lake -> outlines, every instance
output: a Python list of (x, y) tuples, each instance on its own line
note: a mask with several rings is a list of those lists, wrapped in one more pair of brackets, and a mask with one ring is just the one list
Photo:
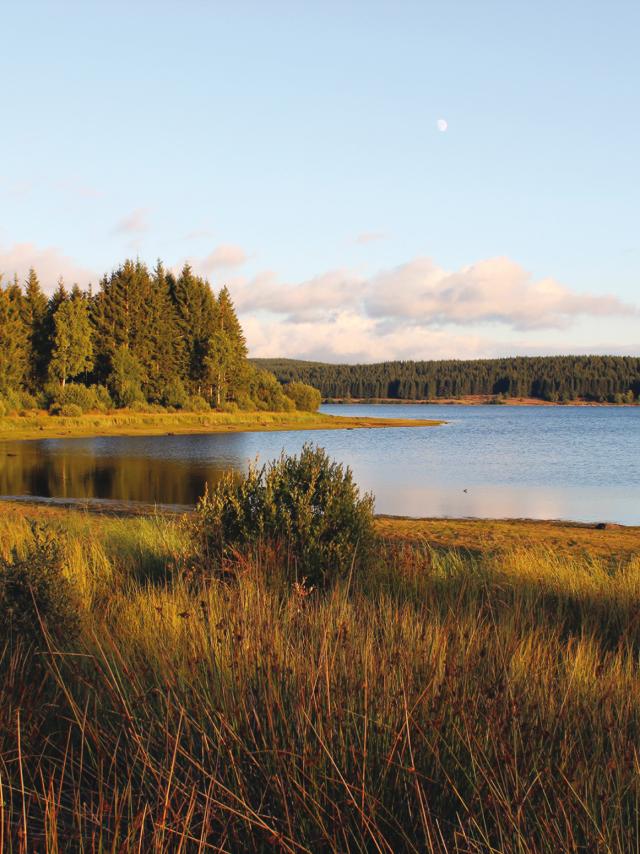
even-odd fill
[(440, 427), (326, 431), (60, 439), (0, 443), (0, 495), (74, 499), (95, 499), (191, 506), (208, 483), (215, 483), (225, 469), (245, 470), (250, 460), (268, 461), (284, 451), (297, 453), (307, 440), (325, 447), (331, 456), (350, 465), (361, 488), (375, 493), (377, 512), (418, 517), (551, 518), (590, 522), (606, 521), (640, 525), (640, 407), (542, 407), (438, 405), (326, 405), (321, 410), (336, 415), (445, 419), (448, 423)]

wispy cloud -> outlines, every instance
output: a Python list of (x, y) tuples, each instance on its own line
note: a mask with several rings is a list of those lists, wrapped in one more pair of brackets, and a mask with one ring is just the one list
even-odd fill
[(374, 242), (378, 242), (386, 239), (387, 235), (382, 232), (378, 232), (372, 231), (370, 232), (365, 232), (360, 234), (356, 237), (354, 243), (362, 245), (366, 245)]
[(221, 244), (215, 248), (206, 256), (199, 258), (190, 259), (193, 267), (196, 271), (207, 275), (220, 270), (225, 270), (240, 267), (247, 261), (247, 256), (244, 250), (240, 246), (232, 244)]
[(25, 280), (31, 267), (35, 268), (41, 284), (45, 292), (52, 293), (60, 276), (69, 284), (77, 283), (83, 287), (91, 282), (95, 282), (98, 278), (95, 271), (83, 266), (64, 254), (56, 247), (39, 247), (32, 243), (17, 243), (9, 247), (0, 247), (0, 271), (5, 282), (16, 274), (21, 282)]
[(149, 227), (148, 217), (149, 211), (145, 208), (137, 208), (129, 214), (116, 223), (112, 231), (116, 234), (122, 234), (135, 235), (148, 231)]

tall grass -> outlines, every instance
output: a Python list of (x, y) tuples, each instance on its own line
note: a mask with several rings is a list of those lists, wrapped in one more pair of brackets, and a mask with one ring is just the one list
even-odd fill
[[(638, 824), (640, 705), (640, 558), (615, 566), (593, 559), (559, 557), (545, 550), (515, 550), (495, 556), (475, 557), (454, 551), (437, 553), (424, 546), (387, 545), (372, 572), (341, 580), (326, 594), (286, 582), (266, 549), (236, 569), (234, 578), (200, 580), (188, 571), (189, 537), (181, 523), (164, 519), (105, 520), (71, 515), (60, 535), (69, 556), (68, 571), (83, 592), (82, 634), (75, 646), (36, 654), (24, 645), (7, 646), (0, 653), (0, 851), (268, 851), (483, 852), (636, 851), (640, 845)], [(0, 549), (24, 545), (31, 533), (22, 522), (0, 523)]]

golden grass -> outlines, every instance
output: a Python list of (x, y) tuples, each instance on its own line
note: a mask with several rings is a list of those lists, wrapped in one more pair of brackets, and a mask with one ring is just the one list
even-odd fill
[(88, 413), (78, 417), (51, 416), (45, 412), (29, 413), (22, 415), (0, 417), (0, 440), (13, 440), (94, 436), (185, 434), (198, 434), (222, 432), (233, 432), (348, 429), (437, 426), (445, 422), (433, 420), (346, 417), (306, 412), (248, 412), (226, 413), (213, 411), (202, 413), (144, 413), (122, 410), (110, 414)]
[[(7, 851), (108, 851), (466, 852), (626, 852), (638, 849), (640, 698), (640, 550), (627, 543), (615, 562), (608, 554), (546, 547), (542, 530), (514, 543), (507, 523), (494, 523), (493, 540), (475, 553), (451, 547), (452, 528), (430, 529), (438, 548), (428, 545), (429, 522), (419, 523), (420, 538), (402, 539), (397, 521), (379, 520), (386, 537), (377, 568), (323, 593), (286, 586), (266, 552), (241, 565), (234, 581), (200, 579), (178, 568), (191, 566), (189, 530), (177, 517), (113, 518), (14, 506), (0, 517), (0, 551), (26, 547), (33, 516), (57, 526), (68, 556), (67, 571), (82, 592), (82, 635), (76, 646), (35, 657), (11, 644), (0, 657), (0, 836)], [(580, 529), (608, 540), (625, 532)]]
[(468, 550), (475, 553), (488, 553), (522, 547), (543, 548), (556, 555), (603, 559), (617, 561), (625, 560), (640, 552), (640, 526), (608, 526), (600, 530), (597, 526), (561, 521), (454, 519), (416, 519), (386, 516), (381, 516), (376, 519), (380, 535), (393, 541), (406, 541), (418, 544), (425, 543), (435, 548)]

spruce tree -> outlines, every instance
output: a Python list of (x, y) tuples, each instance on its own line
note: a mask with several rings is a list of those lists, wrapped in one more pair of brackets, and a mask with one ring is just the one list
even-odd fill
[(222, 405), (227, 398), (235, 399), (240, 394), (248, 390), (249, 378), (246, 341), (227, 287), (225, 285), (218, 295), (215, 330), (208, 340), (205, 364), (216, 406)]
[(23, 319), (28, 329), (29, 341), (29, 359), (28, 382), (31, 391), (36, 392), (44, 383), (46, 379), (48, 351), (46, 317), (47, 313), (47, 299), (41, 287), (35, 269), (31, 267), (25, 284), (25, 292), (23, 302)]
[(216, 331), (217, 304), (208, 282), (194, 275), (190, 266), (186, 263), (179, 277), (170, 281), (170, 291), (176, 314), (175, 319), (177, 333), (178, 363), (180, 377), (192, 392), (202, 394), (208, 384), (208, 371), (205, 362), (209, 347), (209, 340)]
[(4, 288), (0, 279), (0, 394), (11, 394), (19, 391), (28, 370), (29, 342), (28, 328), (23, 319), (22, 295), (19, 287), (16, 283)]

